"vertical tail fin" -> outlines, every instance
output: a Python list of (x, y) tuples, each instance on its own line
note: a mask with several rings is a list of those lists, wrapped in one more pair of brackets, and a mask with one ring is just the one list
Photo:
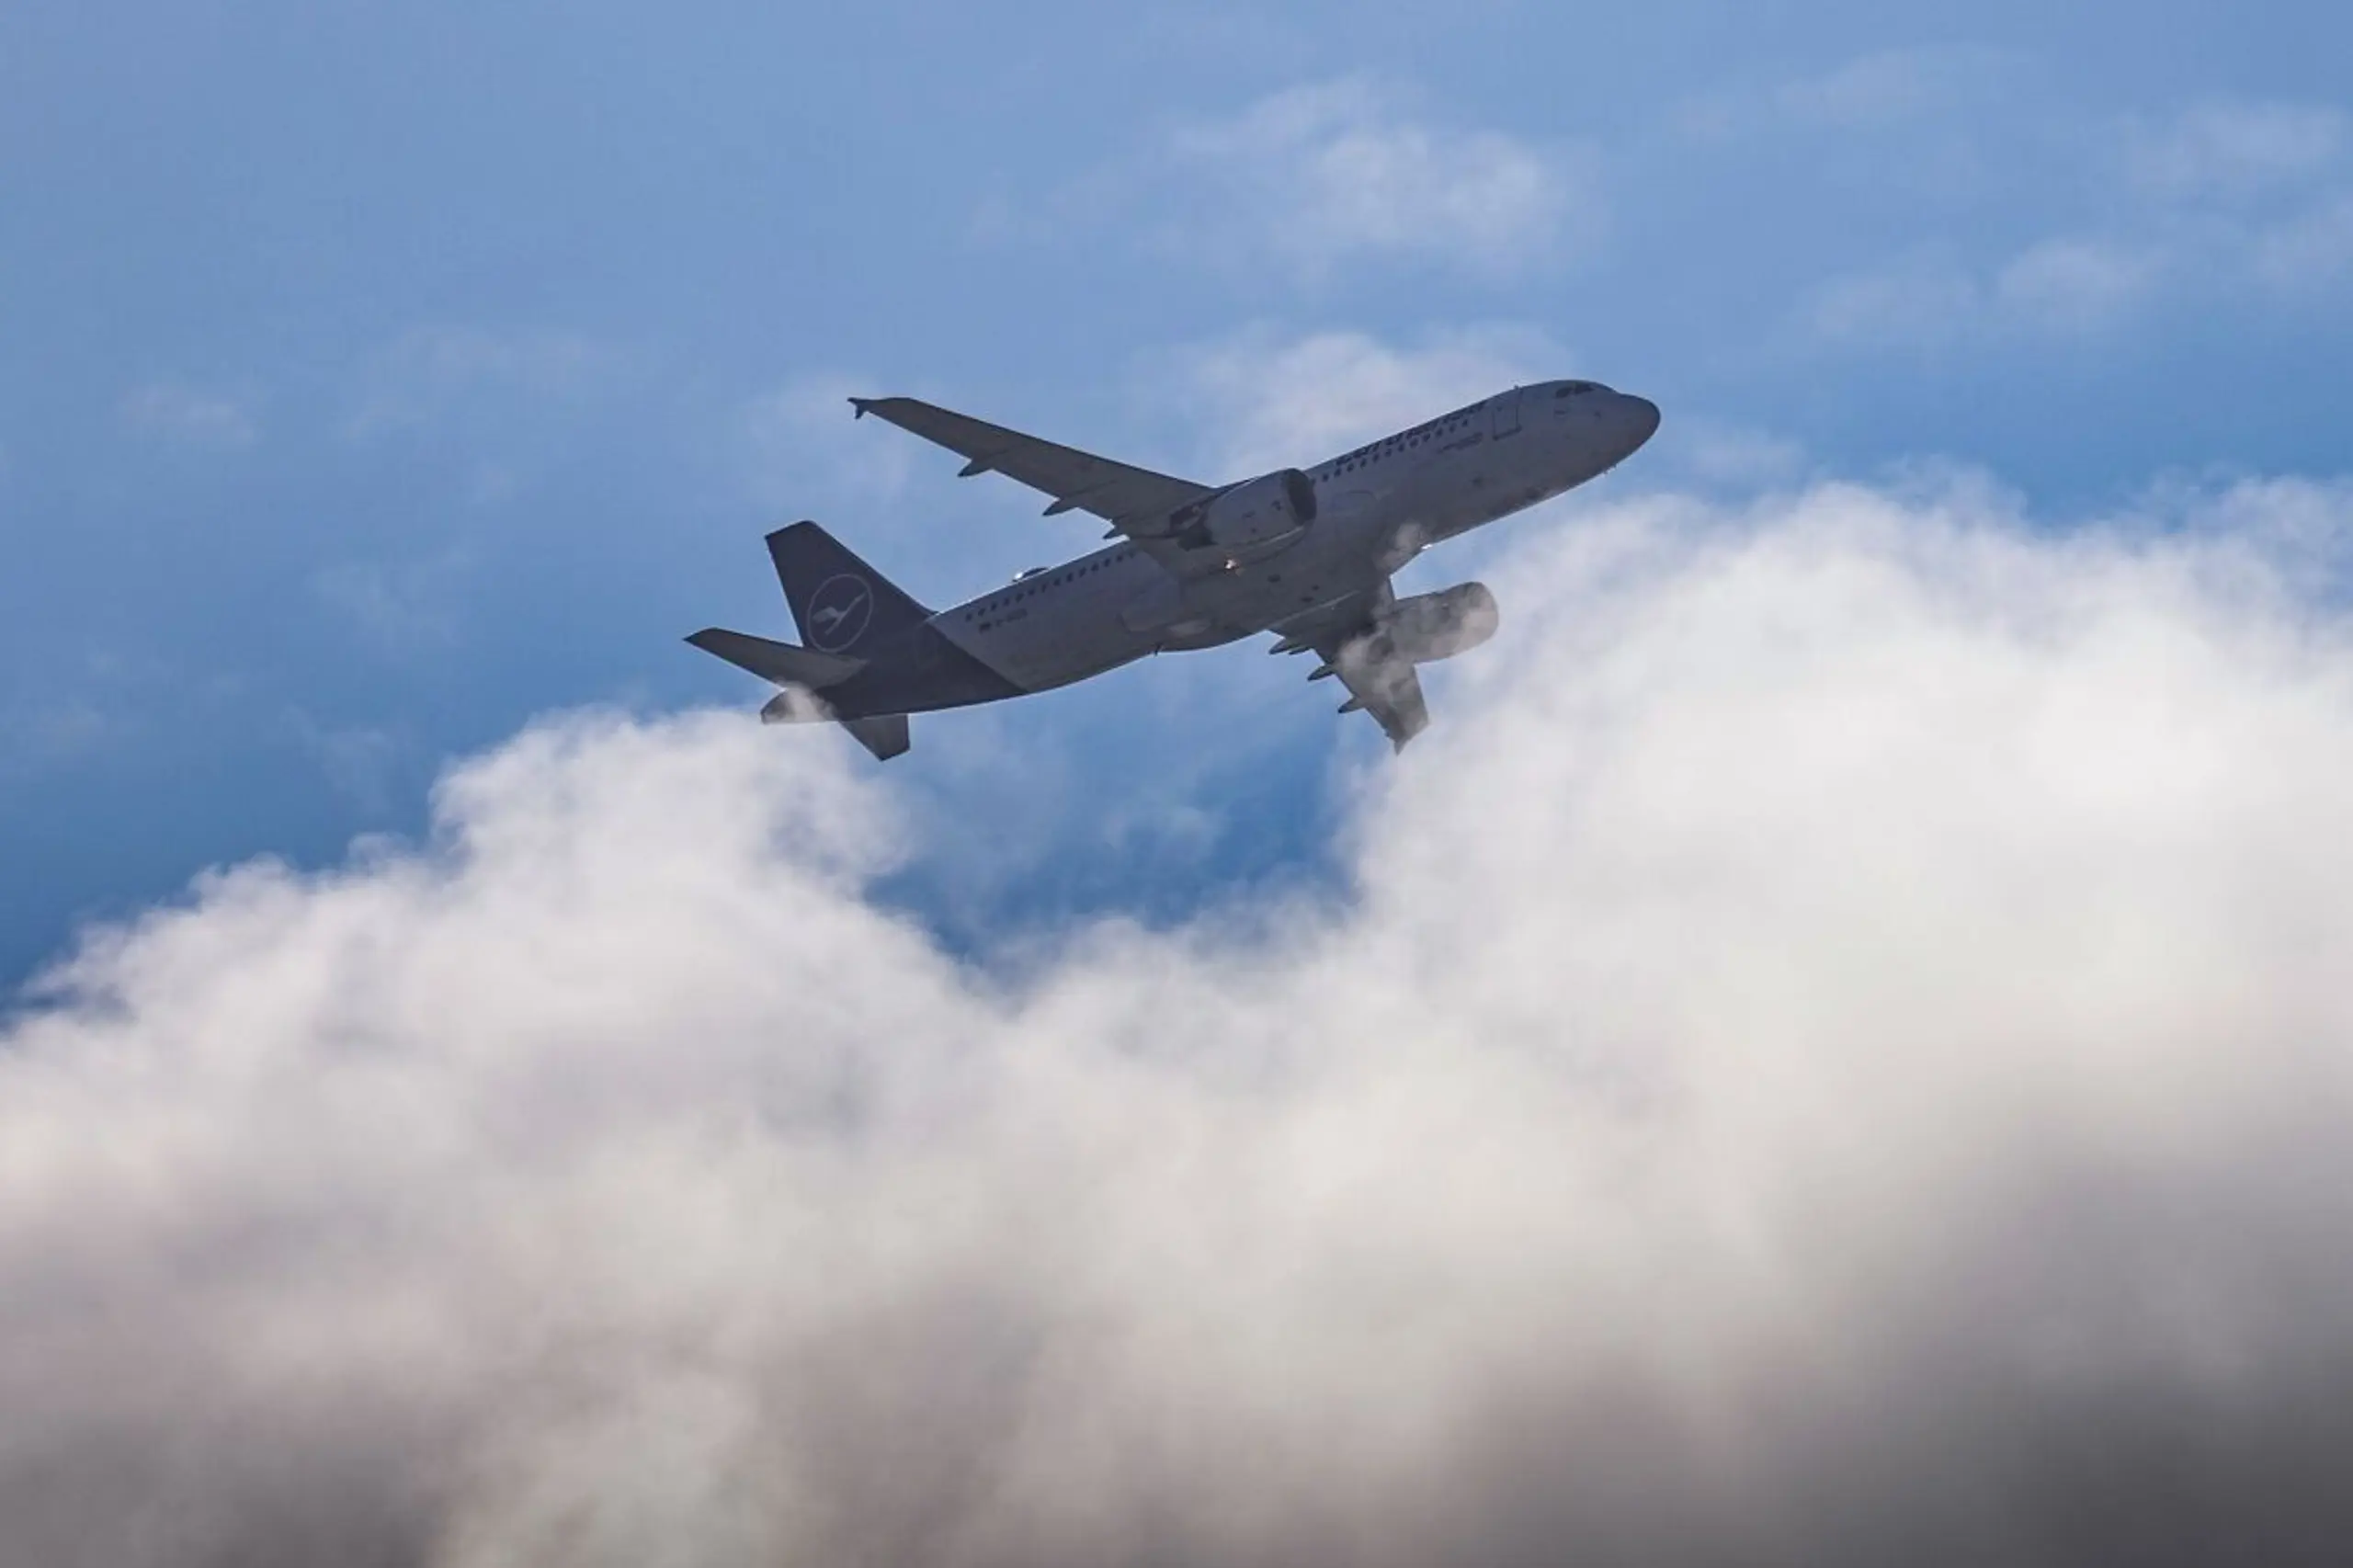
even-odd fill
[(853, 656), (896, 633), (915, 628), (929, 619), (931, 612), (889, 582), (813, 521), (802, 520), (767, 535), (767, 543), (782, 589), (805, 645), (823, 653)]

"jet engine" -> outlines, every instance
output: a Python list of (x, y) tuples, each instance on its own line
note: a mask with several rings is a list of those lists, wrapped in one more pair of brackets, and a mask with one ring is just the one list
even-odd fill
[(1492, 593), (1481, 583), (1470, 582), (1446, 590), (1398, 599), (1383, 618), (1374, 636), (1386, 644), (1384, 653), (1417, 665), (1450, 658), (1483, 644), (1494, 635), (1499, 625), (1499, 608)]
[(1279, 471), (1236, 485), (1179, 509), (1169, 519), (1169, 532), (1185, 550), (1219, 550), (1237, 559), (1251, 559), (1271, 554), (1291, 543), (1317, 516), (1314, 485), (1296, 469)]

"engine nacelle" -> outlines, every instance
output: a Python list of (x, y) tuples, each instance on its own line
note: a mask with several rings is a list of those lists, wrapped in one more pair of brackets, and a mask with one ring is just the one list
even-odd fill
[(1500, 624), (1499, 606), (1491, 592), (1481, 583), (1471, 582), (1442, 591), (1396, 600), (1381, 621), (1378, 635), (1384, 640), (1392, 655), (1416, 665), (1449, 658), (1483, 644), (1494, 635)]
[(1240, 560), (1270, 554), (1290, 543), (1315, 518), (1317, 507), (1314, 486), (1300, 470), (1283, 470), (1238, 484), (1178, 510), (1170, 517), (1170, 533), (1187, 550), (1216, 549)]

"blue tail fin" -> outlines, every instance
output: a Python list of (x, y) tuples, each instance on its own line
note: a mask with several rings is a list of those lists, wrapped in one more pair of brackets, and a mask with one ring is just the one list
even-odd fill
[(929, 619), (931, 612), (889, 582), (815, 523), (805, 519), (767, 535), (767, 543), (781, 586), (805, 645), (822, 653), (853, 656)]

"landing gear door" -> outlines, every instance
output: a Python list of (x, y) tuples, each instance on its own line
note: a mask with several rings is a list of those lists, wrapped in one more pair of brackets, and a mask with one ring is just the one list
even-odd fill
[(1520, 430), (1520, 389), (1515, 388), (1491, 400), (1492, 437), (1498, 438), (1516, 434)]

